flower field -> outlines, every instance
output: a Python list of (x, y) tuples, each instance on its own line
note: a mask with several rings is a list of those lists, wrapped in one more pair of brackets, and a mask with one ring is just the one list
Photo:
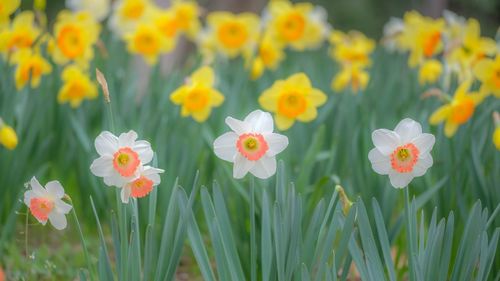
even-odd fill
[(242, 280), (261, 281), (356, 280), (462, 281), (500, 280), (500, 99), (500, 35), (483, 31), (499, 28), (482, 25), (483, 18), (468, 18), (447, 10), (433, 19), (413, 9), (386, 19), (381, 38), (372, 38), (360, 31), (336, 27), (336, 21), (320, 3), (272, 0), (256, 12), (234, 12), (206, 1), (176, 0), (155, 3), (151, 0), (68, 0), (55, 9), (49, 1), (0, 0), (0, 281), (23, 280), (155, 280)]

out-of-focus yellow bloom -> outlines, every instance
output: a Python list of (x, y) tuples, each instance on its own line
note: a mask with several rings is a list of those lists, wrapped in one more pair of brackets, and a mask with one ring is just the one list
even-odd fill
[(476, 78), (482, 82), (481, 89), (489, 94), (492, 93), (495, 97), (500, 98), (500, 55), (496, 55), (495, 59), (483, 59), (476, 63), (473, 69), (474, 74)]
[(66, 0), (66, 6), (73, 11), (77, 12), (80, 11), (86, 11), (90, 13), (97, 21), (103, 21), (108, 15), (110, 11), (110, 0)]
[(30, 49), (24, 49), (17, 52), (13, 55), (11, 63), (16, 65), (15, 76), (15, 84), (17, 89), (19, 90), (29, 83), (32, 88), (37, 88), (41, 81), (41, 77), (51, 72), (52, 71), (52, 67), (48, 61), (44, 59), (38, 51), (34, 51)]
[(1, 144), (6, 148), (10, 150), (11, 150), (15, 149), (18, 143), (18, 139), (15, 130), (11, 127), (5, 124), (1, 118), (0, 119), (0, 144)]
[(270, 36), (264, 36), (262, 40), (259, 42), (255, 56), (251, 60), (251, 78), (256, 79), (261, 76), (265, 69), (269, 69), (274, 70), (278, 67), (279, 63), (285, 58), (285, 54), (281, 45), (273, 40)]
[(297, 73), (284, 80), (277, 80), (269, 89), (265, 90), (259, 98), (260, 105), (266, 110), (275, 113), (275, 121), (279, 130), (286, 130), (292, 126), (296, 120), (303, 122), (309, 122), (313, 120), (317, 117), (317, 107), (323, 105), (327, 100), (327, 96), (319, 89), (313, 88), (307, 75), (303, 73)]
[(332, 45), (330, 52), (331, 57), (342, 64), (345, 65), (367, 66), (371, 64), (370, 56), (376, 46), (374, 40), (368, 38), (362, 33), (355, 31), (351, 31), (347, 34), (340, 31), (333, 31), (330, 36), (329, 40)]
[(53, 49), (52, 54), (55, 62), (59, 64), (65, 64), (72, 61), (77, 63), (82, 66), (87, 65), (88, 61), (94, 57), (94, 52), (93, 47), (97, 42), (101, 28), (99, 24), (89, 13), (85, 11), (75, 13), (65, 10), (59, 13), (54, 28)]
[(58, 94), (58, 102), (62, 104), (64, 103), (68, 103), (74, 108), (78, 107), (85, 98), (89, 100), (94, 99), (98, 96), (98, 91), (96, 82), (91, 81), (87, 73), (84, 73), (81, 68), (75, 65), (70, 65), (64, 69), (61, 76), (62, 78), (63, 84)]
[(203, 66), (194, 72), (187, 80), (185, 84), (177, 89), (171, 94), (170, 99), (174, 104), (182, 106), (181, 111), (181, 116), (185, 117), (190, 116), (198, 122), (205, 122), (211, 114), (212, 108), (220, 106), (224, 100), (224, 96), (214, 88), (215, 80), (213, 69), (207, 66)]
[(494, 132), (493, 137), (493, 142), (495, 146), (498, 149), (496, 150), (500, 150), (500, 126), (497, 126)]
[(429, 121), (430, 125), (436, 125), (444, 121), (445, 123), (445, 127), (444, 132), (447, 137), (452, 137), (456, 132), (459, 126), (467, 122), (472, 117), (476, 106), (485, 98), (481, 93), (473, 92), (469, 92), (471, 84), (471, 80), (465, 80), (457, 89), (452, 100), (439, 108), (430, 116)]
[(41, 11), (45, 11), (46, 5), (46, 0), (34, 0), (33, 6), (34, 10)]
[(410, 67), (415, 67), (425, 59), (429, 59), (441, 52), (443, 49), (443, 34), (445, 30), (445, 21), (442, 19), (434, 19), (420, 15), (417, 11), (409, 11), (404, 16), (404, 30), (398, 38), (399, 44), (403, 49), (410, 51), (409, 63)]
[(469, 19), (466, 26), (462, 32), (462, 38), (457, 38), (457, 42), (452, 42), (450, 53), (447, 59), (450, 63), (456, 63), (459, 67), (462, 74), (466, 77), (470, 77), (471, 70), (477, 62), (488, 56), (495, 54), (497, 47), (495, 42), (493, 39), (480, 36), (480, 27), (479, 22), (475, 19)]
[(256, 45), (259, 34), (259, 18), (255, 14), (249, 13), (234, 14), (227, 12), (214, 12), (209, 14), (207, 19), (209, 36), (208, 40), (213, 40), (214, 46), (218, 52), (228, 57), (232, 58), (242, 54), (249, 53)]
[(341, 92), (350, 86), (353, 92), (354, 93), (358, 93), (360, 90), (363, 91), (365, 90), (370, 78), (369, 73), (361, 67), (356, 65), (350, 66), (344, 66), (340, 72), (336, 74), (332, 81), (331, 86), (332, 89), (337, 92)]
[(4, 25), (8, 23), (9, 20), (9, 16), (13, 14), (19, 7), (21, 2), (21, 0), (0, 0), (0, 28)]
[(429, 60), (427, 60), (421, 64), (419, 71), (419, 83), (422, 85), (435, 83), (440, 77), (443, 71), (443, 67), (440, 61), (433, 59)]
[(284, 45), (288, 45), (297, 50), (301, 50), (318, 47), (323, 41), (328, 32), (329, 28), (326, 19), (326, 12), (320, 7), (315, 7), (309, 3), (301, 3), (293, 4), (288, 1), (274, 1), (269, 4), (268, 8), (271, 16), (269, 27), (274, 37)]
[(120, 36), (133, 31), (139, 23), (150, 19), (156, 13), (158, 8), (149, 0), (119, 0), (114, 3), (112, 16), (109, 22), (111, 29), (115, 32)]
[(32, 47), (35, 42), (37, 38), (41, 33), (40, 28), (35, 25), (35, 17), (32, 11), (24, 11), (17, 15), (12, 22), (10, 27), (0, 31), (0, 52), (6, 53), (9, 52), (14, 52), (18, 50)]
[(201, 23), (200, 25), (199, 16), (200, 13), (198, 4), (194, 1), (184, 0), (174, 0), (171, 7), (168, 9), (174, 14), (174, 22), (176, 29), (178, 32), (186, 34), (190, 39), (194, 39), (197, 35), (200, 29)]
[(127, 48), (130, 53), (142, 55), (148, 64), (152, 65), (156, 63), (160, 54), (170, 51), (173, 47), (174, 43), (173, 39), (167, 39), (154, 24), (150, 23), (140, 23), (135, 30), (131, 33), (125, 35), (124, 38), (127, 42)]

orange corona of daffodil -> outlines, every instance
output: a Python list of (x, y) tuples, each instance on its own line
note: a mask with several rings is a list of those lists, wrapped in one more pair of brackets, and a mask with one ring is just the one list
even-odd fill
[(467, 122), (472, 117), (476, 107), (483, 99), (483, 95), (476, 92), (468, 92), (472, 82), (469, 80), (465, 80), (457, 89), (452, 99), (447, 103), (439, 108), (430, 116), (429, 121), (430, 125), (436, 125), (442, 122), (445, 122), (444, 132), (447, 137), (452, 137), (456, 132), (459, 126)]
[(70, 65), (64, 69), (61, 76), (63, 81), (63, 84), (58, 94), (58, 102), (62, 104), (64, 103), (68, 103), (74, 108), (78, 107), (82, 102), (85, 98), (89, 100), (94, 99), (98, 96), (98, 91), (96, 83), (90, 80), (87, 74), (82, 71), (78, 66), (74, 65)]
[(148, 64), (153, 65), (158, 61), (158, 57), (163, 53), (170, 51), (173, 47), (174, 43), (173, 39), (169, 39), (165, 37), (159, 29), (154, 24), (148, 23), (140, 23), (137, 27), (134, 32), (125, 35), (125, 39), (127, 42), (127, 48), (130, 53), (142, 55)]
[(404, 49), (410, 51), (410, 55), (408, 63), (410, 67), (415, 67), (425, 59), (429, 59), (441, 52), (443, 49), (443, 34), (445, 30), (445, 23), (444, 19), (434, 19), (423, 16), (416, 11), (409, 11), (404, 16), (404, 30), (401, 35), (397, 39), (399, 45)]
[(301, 50), (318, 47), (325, 37), (329, 28), (326, 19), (326, 14), (322, 8), (316, 7), (309, 3), (301, 3), (293, 4), (288, 1), (274, 1), (269, 4), (269, 10), (271, 18), (269, 23), (269, 27), (274, 37), (284, 45), (288, 45), (297, 50)]
[(232, 58), (242, 54), (246, 54), (252, 50), (256, 44), (259, 34), (259, 19), (257, 15), (250, 13), (233, 14), (228, 12), (212, 12), (207, 19), (209, 34), (207, 40), (212, 40), (217, 51), (226, 56)]
[(307, 75), (303, 73), (297, 73), (284, 80), (277, 80), (269, 89), (265, 90), (259, 98), (259, 103), (264, 109), (275, 113), (275, 121), (279, 130), (287, 130), (294, 124), (296, 120), (303, 122), (309, 122), (313, 120), (317, 117), (317, 107), (323, 105), (327, 100), (327, 96), (319, 89), (313, 88)]
[(13, 14), (19, 7), (21, 3), (21, 0), (0, 0), (0, 28), (1, 26), (6, 24), (9, 20), (9, 16)]
[(174, 14), (174, 23), (176, 28), (178, 32), (186, 34), (190, 39), (194, 39), (199, 31), (201, 25), (199, 19), (199, 13), (200, 13), (198, 5), (195, 1), (183, 0), (174, 0), (171, 7), (168, 9)]
[(427, 60), (421, 64), (419, 71), (419, 83), (422, 85), (435, 83), (440, 77), (443, 71), (443, 67), (441, 63), (437, 60), (433, 59), (431, 60)]
[(37, 51), (33, 51), (30, 49), (24, 49), (15, 53), (12, 58), (12, 63), (16, 65), (15, 76), (15, 84), (17, 89), (19, 90), (29, 83), (32, 88), (37, 88), (41, 81), (42, 76), (51, 72), (52, 71), (52, 67), (48, 61)]
[(186, 84), (178, 88), (171, 94), (170, 99), (174, 104), (182, 106), (181, 111), (181, 116), (185, 117), (190, 116), (197, 122), (205, 122), (211, 114), (212, 108), (220, 106), (224, 101), (224, 96), (214, 88), (215, 80), (213, 69), (207, 66), (203, 66), (197, 70), (187, 79)]
[(94, 52), (93, 47), (96, 43), (98, 39), (100, 30), (100, 25), (88, 12), (84, 11), (73, 13), (67, 10), (65, 10), (60, 12), (54, 25), (54, 33), (53, 50), (52, 54), (55, 62), (59, 64), (65, 64), (69, 62), (75, 62), (83, 66), (85, 66), (94, 56)]
[(474, 66), (473, 71), (474, 74), (477, 79), (482, 82), (481, 87), (482, 91), (493, 94), (495, 97), (500, 98), (500, 55), (498, 55), (493, 59), (482, 59)]
[(24, 11), (17, 15), (12, 22), (10, 28), (6, 28), (0, 32), (0, 52), (6, 53), (7, 52), (14, 52), (18, 50), (32, 47), (36, 40), (38, 36), (40, 36), (41, 32), (40, 28), (35, 25), (35, 17), (33, 12), (29, 11)]

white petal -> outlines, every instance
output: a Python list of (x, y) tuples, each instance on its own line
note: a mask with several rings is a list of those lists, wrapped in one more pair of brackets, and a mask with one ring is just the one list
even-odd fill
[(422, 134), (422, 130), (421, 125), (417, 122), (409, 118), (406, 118), (399, 122), (394, 131), (400, 136), (401, 140), (402, 143), (406, 143), (408, 142), (419, 135)]
[(64, 189), (60, 183), (59, 181), (50, 181), (52, 182), (48, 182), (45, 187), (48, 193), (54, 198), (58, 199), (62, 198), (65, 194)]
[(376, 147), (369, 152), (368, 157), (372, 165), (372, 169), (377, 173), (383, 175), (387, 174), (391, 171), (391, 167), (390, 158), (391, 157), (383, 155)]
[(55, 200), (55, 203), (56, 209), (59, 213), (66, 214), (70, 212), (72, 208), (72, 206), (61, 200)]
[(251, 173), (258, 178), (262, 179), (266, 179), (272, 176), (276, 173), (276, 158), (274, 157), (269, 157), (265, 155), (262, 158), (255, 162), (255, 165), (250, 169), (250, 173)]
[(35, 191), (31, 190), (27, 190), (24, 194), (24, 202), (29, 208), (32, 199), (37, 197), (39, 196)]
[(126, 186), (121, 189), (121, 199), (123, 203), (127, 203), (129, 202), (130, 194), (131, 196), (131, 191), (130, 187)]
[(34, 192), (42, 196), (46, 194), (46, 191), (38, 181), (36, 178), (37, 177), (32, 177), (32, 179), (30, 181), (30, 186)]
[(261, 111), (262, 110), (256, 110), (247, 115), (247, 116), (244, 120), (244, 122), (251, 125), (251, 128), (252, 132), (263, 133), (272, 133), (274, 128), (273, 127), (273, 119), (270, 113)]
[(376, 129), (372, 134), (372, 140), (376, 148), (384, 155), (390, 155), (401, 143), (400, 138), (398, 134), (392, 131), (385, 129)]
[(420, 155), (420, 157), (417, 162), (416, 162), (412, 172), (415, 177), (418, 177), (424, 175), (429, 168), (433, 165), (433, 160), (432, 156), (428, 153), (427, 153), (423, 155)]
[(252, 127), (248, 124), (242, 121), (231, 117), (227, 117), (225, 120), (225, 122), (231, 129), (233, 131), (238, 135), (244, 134), (245, 133), (250, 132), (251, 128)]
[(113, 160), (112, 156), (108, 155), (104, 156), (102, 156), (98, 158), (93, 161), (90, 167), (91, 172), (96, 176), (101, 177), (106, 177), (112, 175), (115, 171), (113, 167)]
[(420, 158), (425, 154), (429, 153), (432, 149), (433, 146), (435, 142), (435, 136), (431, 134), (425, 133), (416, 137), (412, 140), (411, 141), (418, 149), (420, 154)]
[(132, 148), (134, 145), (134, 143), (138, 136), (136, 132), (132, 130), (128, 131), (130, 132), (120, 134), (119, 138), (118, 139), (119, 147), (128, 147)]
[(238, 139), (238, 135), (236, 133), (232, 132), (228, 132), (218, 137), (214, 142), (213, 146), (216, 156), (226, 161), (233, 162), (237, 153), (236, 144)]
[(245, 157), (238, 153), (236, 157), (235, 157), (233, 169), (233, 177), (237, 179), (239, 179), (243, 178), (254, 165), (256, 161), (251, 161), (245, 158)]
[(67, 226), (67, 220), (65, 215), (57, 212), (55, 210), (48, 215), (48, 218), (50, 222), (57, 230), (61, 230), (66, 228)]
[(139, 174), (137, 173), (130, 177), (127, 177), (127, 178), (120, 175), (119, 173), (115, 172), (111, 175), (103, 178), (103, 179), (106, 185), (110, 186), (114, 186), (120, 188), (124, 186), (126, 184), (138, 178), (139, 176)]
[(154, 174), (147, 176), (149, 179), (153, 181), (153, 186), (156, 186), (160, 184), (161, 182), (161, 178), (159, 174)]
[(268, 156), (274, 156), (281, 152), (288, 146), (289, 142), (287, 137), (283, 135), (274, 133), (270, 133), (270, 134), (263, 135), (269, 147), (269, 149), (267, 153)]
[(391, 172), (393, 173), (389, 173), (389, 178), (392, 185), (396, 188), (402, 188), (406, 187), (410, 183), (413, 178), (414, 177), (412, 173), (403, 173)]
[(103, 156), (104, 155), (112, 155), (118, 148), (118, 138), (110, 132), (106, 131), (103, 131), (95, 140), (94, 144), (97, 151), (99, 155)]
[(150, 166), (145, 166), (144, 165), (143, 170), (141, 173), (142, 175), (147, 176), (155, 174), (163, 173), (166, 172), (162, 169), (155, 168)]
[(147, 141), (142, 140), (136, 142), (132, 145), (132, 149), (136, 152), (137, 152), (142, 163), (142, 164), (146, 164), (152, 161), (154, 154), (154, 153), (149, 142)]

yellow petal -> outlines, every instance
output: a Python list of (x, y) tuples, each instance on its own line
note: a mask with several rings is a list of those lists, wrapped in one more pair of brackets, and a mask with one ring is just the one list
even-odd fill
[(183, 101), (186, 94), (186, 86), (181, 86), (170, 95), (170, 100), (175, 104), (181, 104)]
[(497, 150), (500, 150), (500, 126), (497, 126), (497, 127), (494, 132), (493, 137), (493, 141)]
[(212, 86), (214, 83), (214, 73), (211, 67), (207, 66), (203, 66), (194, 72), (190, 77), (193, 83), (197, 84), (198, 83), (208, 86)]
[(263, 92), (263, 94), (259, 97), (258, 101), (262, 108), (268, 111), (274, 112), (277, 111), (277, 102), (278, 96), (277, 96), (275, 87), (274, 84), (271, 88)]
[(290, 86), (295, 87), (302, 89), (307, 89), (311, 88), (311, 84), (309, 79), (307, 75), (306, 74), (301, 72), (302, 73), (297, 73), (291, 76), (287, 79), (287, 82)]
[(476, 63), (473, 69), (473, 70), (474, 75), (479, 79), (477, 80), (483, 81), (487, 80), (491, 75), (494, 67), (494, 62), (490, 59), (483, 59)]
[(312, 89), (308, 96), (308, 100), (309, 100), (312, 106), (317, 107), (323, 105), (327, 100), (327, 96), (320, 90), (316, 89)]
[(472, 83), (473, 82), (469, 79), (467, 80), (466, 80), (461, 84), (459, 86), (456, 90), (454, 96), (455, 99), (458, 99), (464, 97), (468, 92)]
[(200, 111), (192, 112), (191, 116), (192, 114), (193, 119), (200, 123), (206, 121), (210, 115), (211, 111), (211, 109), (210, 107), (206, 107)]
[(216, 90), (211, 90), (210, 92), (211, 102), (213, 106), (219, 106), (224, 102), (225, 98), (221, 93)]
[(453, 136), (456, 132), (458, 128), (458, 125), (454, 123), (450, 122), (446, 122), (445, 125), (445, 136), (447, 136), (449, 138)]
[(432, 125), (437, 125), (437, 124), (442, 122), (447, 118), (451, 111), (451, 106), (449, 105), (444, 105), (439, 108), (431, 115), (429, 119), (429, 123)]
[(284, 116), (279, 114), (276, 114), (275, 117), (275, 122), (279, 130), (283, 131), (288, 129), (294, 124), (295, 120)]
[(317, 117), (317, 110), (315, 107), (309, 106), (306, 109), (306, 111), (298, 116), (297, 115), (297, 120), (301, 121), (302, 122), (309, 122), (313, 120)]

